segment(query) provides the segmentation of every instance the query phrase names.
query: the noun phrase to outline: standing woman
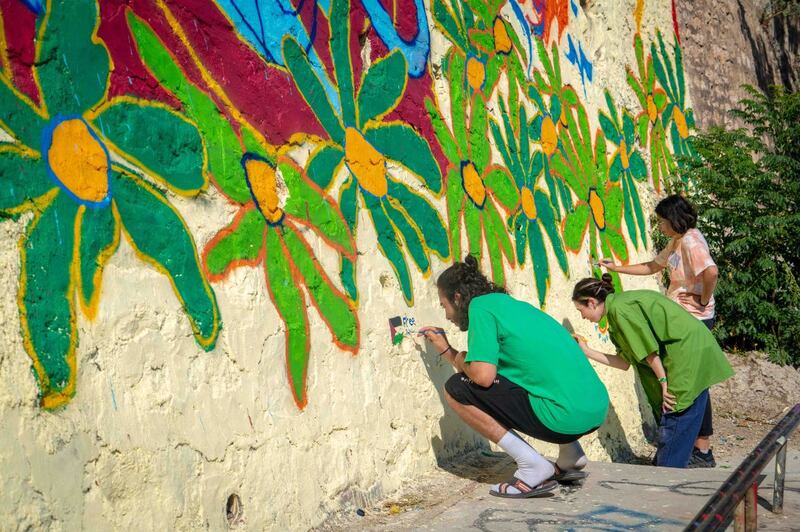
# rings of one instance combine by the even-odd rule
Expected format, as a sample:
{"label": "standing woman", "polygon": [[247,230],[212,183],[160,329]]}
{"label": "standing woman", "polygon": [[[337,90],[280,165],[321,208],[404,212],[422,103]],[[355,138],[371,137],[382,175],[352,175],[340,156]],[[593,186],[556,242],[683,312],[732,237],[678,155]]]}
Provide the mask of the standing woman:
{"label": "standing woman", "polygon": [[[522,498],[548,493],[556,487],[556,482],[583,479],[587,459],[578,441],[580,437],[596,430],[605,420],[609,402],[605,387],[570,335],[556,320],[526,302],[511,298],[504,289],[493,284],[480,272],[475,257],[467,256],[463,262],[456,263],[441,274],[437,281],[439,298],[447,319],[467,333],[467,351],[460,352],[452,347],[441,328],[425,327],[419,331],[442,358],[454,366],[456,373],[445,384],[447,402],[466,423],[486,438],[497,444],[516,461],[518,468],[512,479],[493,487],[490,494],[501,497]],[[524,433],[534,438],[559,445],[559,456],[555,463],[548,462],[513,431]]]}
{"label": "standing woman", "polygon": [[578,338],[580,347],[589,359],[626,371],[632,364],[639,376],[648,400],[659,423],[659,431],[656,466],[687,468],[709,399],[708,388],[732,376],[733,372],[730,364],[709,330],[682,307],[658,292],[649,290],[634,290],[615,294],[610,274],[605,273],[601,279],[587,278],[580,281],[573,290],[573,302],[583,318],[596,323],[607,317],[610,338],[617,349],[617,355],[603,353],[590,348],[584,339]]}
{"label": "standing woman", "polygon": [[[609,259],[602,259],[600,264],[609,270],[623,274],[642,275],[650,275],[668,268],[670,279],[667,295],[711,329],[715,321],[715,303],[713,294],[717,284],[718,270],[709,250],[708,244],[700,231],[696,229],[697,215],[692,205],[682,195],[674,194],[665,198],[657,204],[655,210],[659,222],[658,226],[661,232],[670,239],[669,243],[652,261],[633,265],[618,265]],[[712,467],[716,465],[710,445],[710,437],[713,433],[713,425],[711,401],[708,400],[702,424],[689,465],[691,467]]]}

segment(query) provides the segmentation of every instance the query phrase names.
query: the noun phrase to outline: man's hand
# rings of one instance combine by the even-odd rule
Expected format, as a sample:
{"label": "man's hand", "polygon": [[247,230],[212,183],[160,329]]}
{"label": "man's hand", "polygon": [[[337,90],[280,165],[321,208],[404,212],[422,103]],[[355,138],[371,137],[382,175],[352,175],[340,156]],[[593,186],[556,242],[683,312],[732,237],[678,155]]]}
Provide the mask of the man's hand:
{"label": "man's hand", "polygon": [[419,330],[418,335],[424,337],[426,341],[430,343],[437,353],[444,354],[446,350],[451,349],[449,342],[443,329],[438,327],[426,326]]}

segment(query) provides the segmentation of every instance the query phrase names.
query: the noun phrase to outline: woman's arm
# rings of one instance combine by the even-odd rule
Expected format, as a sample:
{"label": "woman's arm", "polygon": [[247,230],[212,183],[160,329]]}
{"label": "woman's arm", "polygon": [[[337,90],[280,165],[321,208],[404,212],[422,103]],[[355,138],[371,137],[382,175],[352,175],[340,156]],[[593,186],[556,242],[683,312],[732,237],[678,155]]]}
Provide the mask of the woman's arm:
{"label": "woman's arm", "polygon": [[666,267],[652,260],[648,262],[631,265],[618,265],[611,259],[604,258],[599,261],[600,266],[604,266],[607,270],[625,274],[638,275],[649,275],[657,273],[663,270]]}
{"label": "woman's arm", "polygon": [[678,295],[678,300],[682,303],[693,307],[702,312],[709,303],[716,287],[718,279],[718,268],[715,266],[710,266],[701,273],[702,285],[702,289],[701,294],[689,293],[682,293]]}
{"label": "woman's arm", "polygon": [[618,355],[608,354],[595,350],[589,347],[585,339],[586,338],[576,336],[575,338],[578,342],[582,350],[587,357],[595,361],[611,367],[625,371],[630,367],[630,364]]}

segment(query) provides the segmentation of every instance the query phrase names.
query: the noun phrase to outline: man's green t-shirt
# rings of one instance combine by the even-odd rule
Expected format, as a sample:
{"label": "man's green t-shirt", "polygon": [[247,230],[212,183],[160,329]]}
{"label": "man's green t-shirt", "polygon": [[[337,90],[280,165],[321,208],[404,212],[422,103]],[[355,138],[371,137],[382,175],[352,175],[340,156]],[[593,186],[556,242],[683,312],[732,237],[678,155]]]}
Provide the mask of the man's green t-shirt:
{"label": "man's green t-shirt", "polygon": [[668,391],[677,398],[674,412],[680,412],[691,406],[697,396],[712,385],[723,381],[733,375],[733,371],[727,359],[708,328],[700,321],[675,302],[658,292],[649,290],[632,290],[616,294],[609,294],[605,302],[610,336],[621,357],[634,366],[639,375],[650,404],[657,416],[660,416],[662,399],[660,383],[645,359],[652,353],[657,353],[661,358],[668,381]]}
{"label": "man's green t-shirt", "polygon": [[497,365],[497,373],[528,391],[532,409],[541,422],[551,430],[564,434],[582,434],[604,423],[609,403],[607,391],[578,345],[568,332],[552,317],[529,304],[502,293],[491,293],[472,299],[469,306],[468,351],[465,362],[479,361]]}

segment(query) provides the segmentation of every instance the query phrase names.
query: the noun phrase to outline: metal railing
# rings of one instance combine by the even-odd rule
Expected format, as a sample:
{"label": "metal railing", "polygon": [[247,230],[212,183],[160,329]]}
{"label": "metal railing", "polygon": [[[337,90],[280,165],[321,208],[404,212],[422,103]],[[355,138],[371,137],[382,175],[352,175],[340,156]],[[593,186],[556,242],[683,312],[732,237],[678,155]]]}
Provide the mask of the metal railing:
{"label": "metal railing", "polygon": [[783,512],[783,500],[787,441],[790,435],[800,422],[800,403],[798,403],[777,423],[712,496],[687,527],[685,531],[705,531],[724,530],[733,518],[735,530],[755,531],[757,527],[757,514],[759,475],[775,456],[775,470],[773,492],[772,512],[778,514]]}

